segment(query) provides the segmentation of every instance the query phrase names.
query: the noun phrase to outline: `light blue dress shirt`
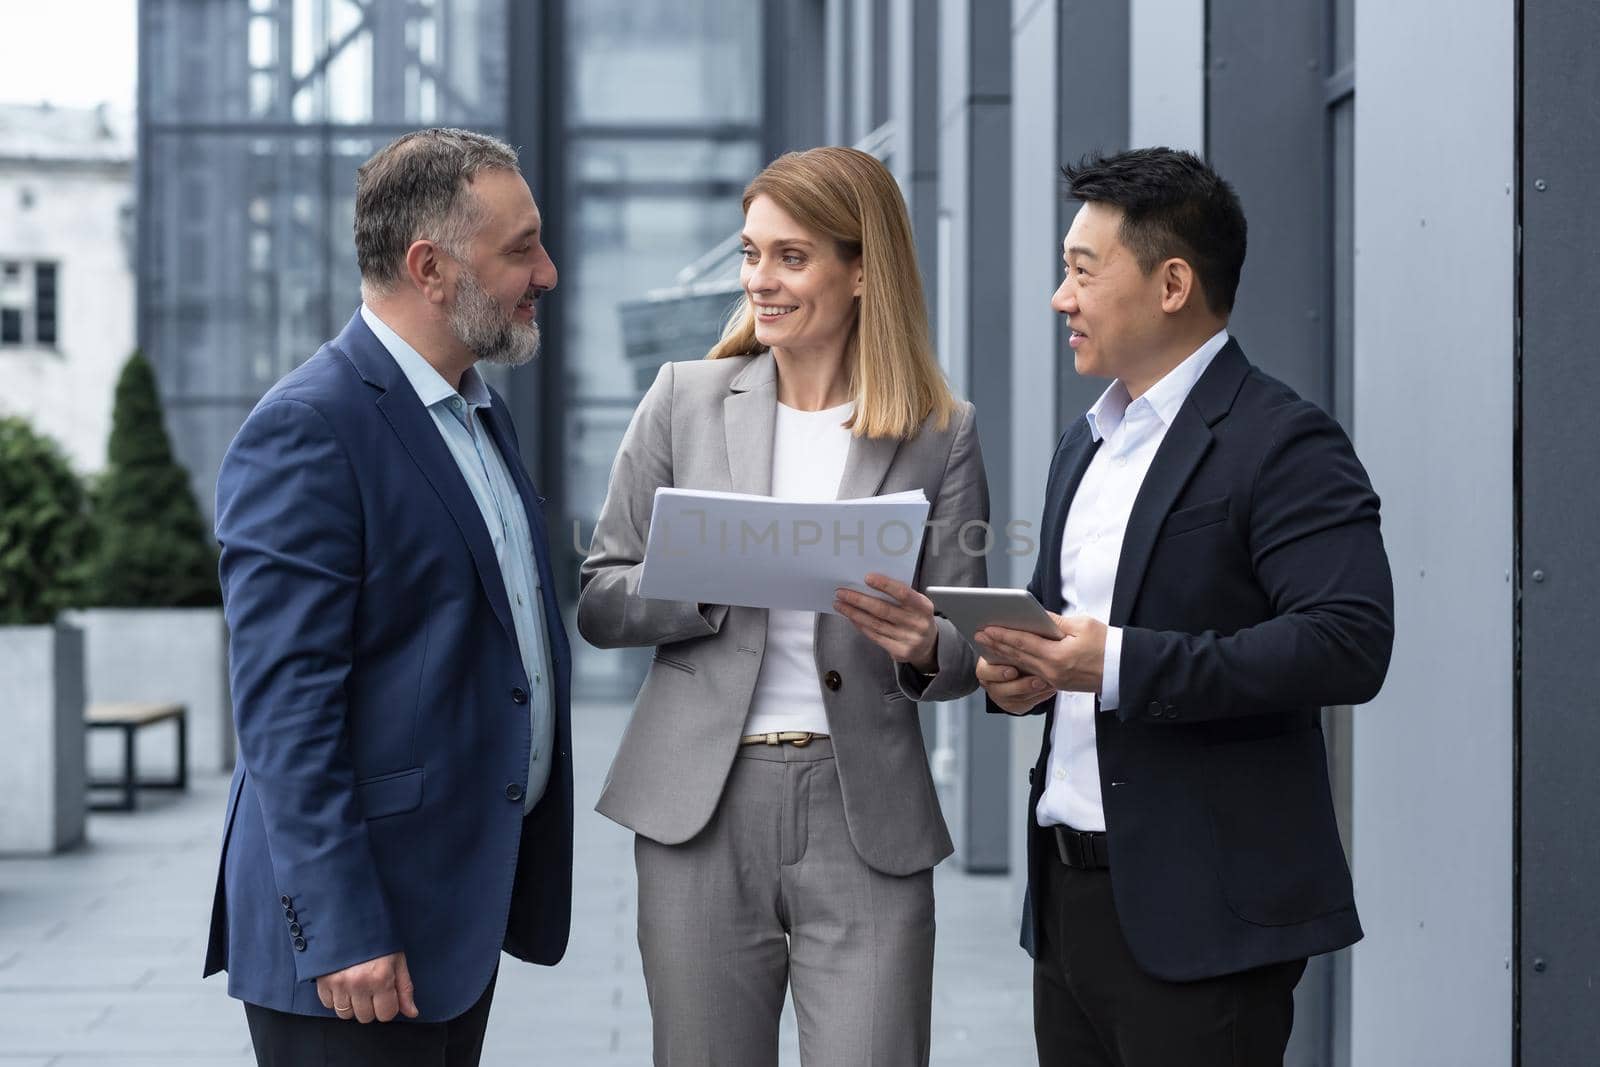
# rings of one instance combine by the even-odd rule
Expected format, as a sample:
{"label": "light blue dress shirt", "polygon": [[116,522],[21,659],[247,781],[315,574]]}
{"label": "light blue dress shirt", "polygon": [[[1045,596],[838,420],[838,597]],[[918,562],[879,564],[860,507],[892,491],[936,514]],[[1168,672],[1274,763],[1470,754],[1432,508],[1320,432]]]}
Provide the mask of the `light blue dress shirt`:
{"label": "light blue dress shirt", "polygon": [[529,813],[544,793],[549,779],[554,732],[551,657],[531,532],[521,498],[505,462],[483,422],[480,410],[490,407],[493,398],[475,367],[464,372],[459,393],[415,350],[364,304],[359,313],[396,361],[430,415],[473,496],[491,539],[509,600],[520,656],[528,681],[531,745],[524,810]]}

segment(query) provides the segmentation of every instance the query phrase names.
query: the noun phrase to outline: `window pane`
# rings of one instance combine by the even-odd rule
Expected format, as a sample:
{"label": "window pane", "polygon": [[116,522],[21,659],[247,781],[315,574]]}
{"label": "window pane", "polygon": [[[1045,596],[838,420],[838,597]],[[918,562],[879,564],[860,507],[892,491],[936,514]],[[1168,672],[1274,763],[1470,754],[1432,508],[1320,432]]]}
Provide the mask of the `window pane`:
{"label": "window pane", "polygon": [[35,266],[35,342],[41,345],[55,345],[57,340],[57,269],[55,264],[41,263]]}
{"label": "window pane", "polygon": [[0,310],[0,344],[20,344],[22,340],[22,315],[20,310],[7,308]]}
{"label": "window pane", "polygon": [[589,0],[570,6],[572,71],[572,120],[577,123],[756,122],[759,116],[759,22],[761,5],[744,0],[679,0],[645,3],[638,0]]}

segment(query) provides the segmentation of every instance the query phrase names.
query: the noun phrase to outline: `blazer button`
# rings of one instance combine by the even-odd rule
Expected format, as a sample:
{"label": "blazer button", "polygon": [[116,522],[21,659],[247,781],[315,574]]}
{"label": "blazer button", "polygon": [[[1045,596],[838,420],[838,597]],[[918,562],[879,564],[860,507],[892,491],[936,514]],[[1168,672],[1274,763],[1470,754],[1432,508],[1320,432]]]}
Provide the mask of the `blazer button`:
{"label": "blazer button", "polygon": [[307,946],[306,940],[300,936],[294,936],[293,945],[296,951],[305,951]]}
{"label": "blazer button", "polygon": [[1166,716],[1168,719],[1176,718],[1178,710],[1176,705],[1167,705],[1165,710]]}
{"label": "blazer button", "polygon": [[296,911],[291,907],[285,907],[285,917],[287,921],[292,922],[296,921],[297,915]]}
{"label": "blazer button", "polygon": [[1163,704],[1159,701],[1152,701],[1148,707],[1148,713],[1153,717],[1159,718],[1163,716]]}
{"label": "blazer button", "polygon": [[287,895],[282,895],[280,898],[280,902],[283,907],[287,908],[292,905],[292,899]]}
{"label": "blazer button", "polygon": [[290,922],[288,928],[291,935],[298,937],[302,934],[302,929],[297,922]]}
{"label": "blazer button", "polygon": [[842,685],[842,679],[838,672],[829,670],[825,675],[823,680],[826,687],[831,691],[838,691]]}
{"label": "blazer button", "polygon": [[1029,767],[1027,778],[1030,785],[1031,786],[1035,784],[1036,774],[1036,768]]}
{"label": "blazer button", "polygon": [[511,697],[516,704],[526,704],[528,700],[528,693],[520,687],[514,687],[511,692]]}
{"label": "blazer button", "polygon": [[514,802],[523,800],[524,794],[524,786],[514,782],[507,785],[505,789],[505,795],[508,800]]}

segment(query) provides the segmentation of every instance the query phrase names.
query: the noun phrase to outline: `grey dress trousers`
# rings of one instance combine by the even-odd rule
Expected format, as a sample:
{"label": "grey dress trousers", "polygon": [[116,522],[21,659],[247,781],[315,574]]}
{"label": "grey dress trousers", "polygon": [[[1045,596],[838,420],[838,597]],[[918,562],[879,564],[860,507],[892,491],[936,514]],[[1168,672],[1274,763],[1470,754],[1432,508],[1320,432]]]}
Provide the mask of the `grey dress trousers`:
{"label": "grey dress trousers", "polygon": [[[652,1012],[656,1065],[760,1067],[778,1062],[778,1022],[786,986],[794,995],[803,1063],[817,1067],[928,1063],[934,925],[931,871],[952,849],[924,750],[916,702],[959,699],[976,689],[975,653],[946,620],[940,619],[936,674],[926,677],[892,659],[841,617],[819,614],[814,639],[818,683],[830,738],[804,746],[739,746],[768,635],[766,610],[651,600],[637,595],[655,490],[661,486],[769,494],[777,397],[776,361],[770,354],[665,365],[642,401],[622,442],[582,576],[577,626],[598,647],[654,646],[655,655],[596,808],[636,833],[640,947]],[[853,438],[838,496],[845,499],[922,489],[932,505],[914,585],[983,586],[987,575],[980,536],[959,536],[965,524],[988,521],[988,495],[972,406],[962,402],[942,430],[927,421],[911,439]]]}

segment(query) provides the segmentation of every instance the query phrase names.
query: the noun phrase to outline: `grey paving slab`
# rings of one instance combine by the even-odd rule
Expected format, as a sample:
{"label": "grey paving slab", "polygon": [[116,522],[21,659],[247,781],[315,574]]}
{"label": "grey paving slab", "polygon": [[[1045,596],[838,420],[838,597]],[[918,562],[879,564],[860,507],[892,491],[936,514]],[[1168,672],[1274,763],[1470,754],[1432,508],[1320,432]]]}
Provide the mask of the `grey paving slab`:
{"label": "grey paving slab", "polygon": [[[199,980],[227,783],[222,777],[200,777],[184,796],[150,794],[137,813],[91,815],[88,844],[74,852],[43,859],[0,859],[0,1067],[243,1067],[253,1062],[241,1009],[226,996],[224,979]],[[486,1041],[484,1067],[572,1066],[649,1063],[651,1025],[636,943],[631,835],[590,811],[627,714],[622,706],[594,705],[575,709],[578,813],[573,934],[567,958],[558,968],[531,967],[505,957]],[[1033,1063],[1028,961],[1015,946],[1017,903],[1005,878],[968,876],[947,864],[936,872],[937,923],[933,1059],[936,1067],[1004,1067]],[[791,1005],[781,1028],[784,1067],[799,1065]]]}

